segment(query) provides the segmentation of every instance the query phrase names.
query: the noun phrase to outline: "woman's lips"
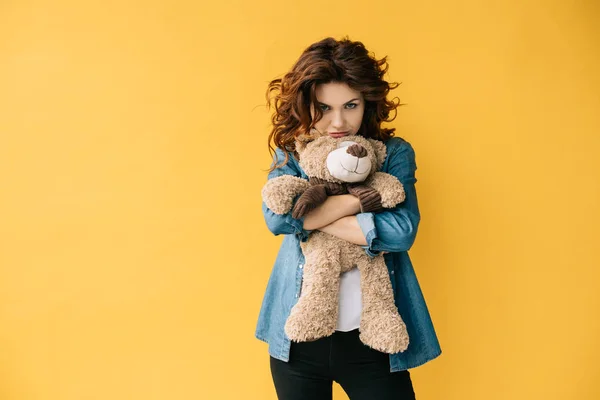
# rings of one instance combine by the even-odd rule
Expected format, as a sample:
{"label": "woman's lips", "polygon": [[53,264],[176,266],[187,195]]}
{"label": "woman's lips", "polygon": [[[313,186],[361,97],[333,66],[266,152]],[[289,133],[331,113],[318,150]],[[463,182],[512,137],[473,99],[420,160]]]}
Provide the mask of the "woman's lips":
{"label": "woman's lips", "polygon": [[339,138],[347,135],[349,133],[347,132],[330,132],[329,135],[335,138]]}

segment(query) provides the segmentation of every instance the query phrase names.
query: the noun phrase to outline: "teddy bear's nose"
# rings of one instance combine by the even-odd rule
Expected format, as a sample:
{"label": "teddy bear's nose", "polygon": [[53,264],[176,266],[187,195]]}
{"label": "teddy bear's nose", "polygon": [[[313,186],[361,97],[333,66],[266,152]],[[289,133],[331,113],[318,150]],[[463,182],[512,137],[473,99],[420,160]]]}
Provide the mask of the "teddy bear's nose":
{"label": "teddy bear's nose", "polygon": [[367,151],[364,147],[359,144],[353,144],[347,148],[347,153],[358,158],[363,158],[367,156]]}

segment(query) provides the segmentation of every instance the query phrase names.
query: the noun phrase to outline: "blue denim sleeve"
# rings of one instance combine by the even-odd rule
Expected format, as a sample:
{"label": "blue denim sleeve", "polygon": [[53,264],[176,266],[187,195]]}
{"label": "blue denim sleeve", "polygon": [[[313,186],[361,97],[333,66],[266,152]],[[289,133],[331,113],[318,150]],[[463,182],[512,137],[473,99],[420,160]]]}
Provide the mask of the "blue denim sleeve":
{"label": "blue denim sleeve", "polygon": [[373,257],[383,251],[388,252],[399,252],[409,250],[414,242],[417,233],[420,217],[415,186],[416,180],[415,176],[416,166],[414,150],[408,142],[403,142],[395,148],[388,157],[387,167],[382,170],[394,176],[403,184],[406,195],[405,201],[395,207],[378,213],[363,213],[357,214],[357,221],[367,241],[367,246],[363,246],[367,254]]}
{"label": "blue denim sleeve", "polygon": [[[303,229],[304,217],[298,218],[291,217],[291,211],[285,214],[277,214],[272,211],[262,201],[262,211],[268,228],[274,235],[287,234],[293,234],[298,235],[301,241],[306,241],[311,231]],[[279,176],[286,175],[290,175],[298,177],[302,177],[300,172],[291,158],[291,153],[290,158],[287,164],[282,167],[275,169],[268,174],[268,179],[272,179]],[[276,157],[272,165],[285,159],[285,155],[282,150],[276,148]]]}

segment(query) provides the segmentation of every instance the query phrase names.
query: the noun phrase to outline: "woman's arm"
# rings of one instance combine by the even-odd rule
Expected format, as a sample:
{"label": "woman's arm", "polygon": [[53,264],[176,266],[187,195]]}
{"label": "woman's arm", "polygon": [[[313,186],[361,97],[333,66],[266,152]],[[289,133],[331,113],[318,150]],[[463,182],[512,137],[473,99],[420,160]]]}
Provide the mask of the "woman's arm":
{"label": "woman's arm", "polygon": [[319,228],[320,231],[327,233],[347,241],[351,243],[363,246],[367,246],[367,241],[358,223],[357,217],[353,215],[343,217],[323,227]]}
{"label": "woman's arm", "polygon": [[[358,198],[352,195],[348,194],[328,197],[326,201],[303,217],[299,218],[293,218],[290,212],[282,215],[275,213],[266,206],[263,201],[262,208],[263,214],[268,227],[271,232],[276,235],[283,234],[296,234],[300,236],[301,240],[306,240],[311,230],[315,230],[323,227],[343,217],[357,214],[360,210],[360,203]],[[289,175],[299,177],[301,176],[300,170],[296,166],[294,160],[290,159],[288,163],[284,166],[271,171],[268,176],[268,180],[284,175]],[[275,150],[277,159],[280,161],[285,158],[285,153],[278,148]]]}
{"label": "woman's arm", "polygon": [[[305,241],[308,237],[311,230],[315,230],[323,227],[343,217],[357,214],[360,210],[360,203],[358,198],[352,195],[348,194],[328,197],[326,201],[303,217],[299,218],[293,218],[290,212],[283,214],[277,214],[268,208],[264,202],[262,204],[263,215],[268,228],[274,235],[287,234],[295,234],[299,236],[300,240]],[[301,174],[294,160],[290,159],[288,163],[284,166],[271,171],[268,176],[268,180],[284,175],[288,175],[301,177]],[[275,149],[277,160],[281,161],[285,156],[284,152],[278,148]]]}
{"label": "woman's arm", "polygon": [[[289,213],[284,215],[276,215],[263,205],[263,211],[270,230],[275,234],[281,234],[294,233],[300,235],[302,240],[306,240],[308,236],[307,228],[303,226],[306,218],[313,218],[311,229],[318,229],[355,243],[359,242],[357,233],[353,228],[353,221],[357,222],[367,242],[366,252],[372,256],[382,251],[389,252],[397,252],[409,250],[415,240],[420,220],[420,215],[415,187],[416,180],[415,175],[416,167],[414,150],[408,142],[403,141],[394,148],[388,156],[386,172],[398,178],[404,187],[406,198],[404,202],[392,209],[376,213],[365,213],[351,212],[350,208],[336,210],[337,215],[329,215],[313,210],[314,216],[310,213],[306,216],[299,219],[293,219]],[[286,173],[299,176],[299,172],[293,168],[288,166],[275,170],[270,174],[269,178]],[[345,214],[352,219],[339,218],[343,220],[331,227],[327,227],[341,214]],[[327,206],[336,204],[332,202]],[[326,223],[330,219],[330,224]],[[336,196],[343,197],[348,195]],[[355,217],[351,216],[358,213]]]}
{"label": "woman's arm", "polygon": [[304,229],[311,230],[320,229],[338,220],[343,217],[352,216],[360,212],[360,202],[358,198],[349,194],[329,196],[326,201],[307,214],[304,219]]}
{"label": "woman's arm", "polygon": [[[284,214],[278,214],[269,209],[263,200],[262,207],[263,215],[268,228],[274,235],[289,234],[296,234],[301,240],[305,241],[308,237],[309,232],[303,228],[303,223],[304,217],[296,219],[291,216],[291,212]],[[290,153],[290,159],[284,166],[275,169],[269,172],[268,177],[269,180],[285,175],[301,177],[301,173]],[[273,160],[272,167],[276,162],[280,162],[285,159],[285,154],[280,148],[275,148],[275,159]]]}
{"label": "woman's arm", "polygon": [[391,209],[376,213],[369,212],[359,213],[355,216],[344,217],[318,229],[350,242],[364,246],[367,254],[373,256],[382,252],[397,252],[409,250],[414,242],[420,220],[420,215],[415,187],[416,180],[415,175],[416,167],[414,150],[408,142],[402,141],[391,151],[387,161],[387,172],[400,180],[404,187],[406,197],[404,202]]}
{"label": "woman's arm", "polygon": [[[367,241],[368,246],[366,250],[368,254],[373,255],[383,252],[398,252],[410,250],[415,240],[420,220],[420,214],[415,186],[416,181],[415,172],[417,168],[415,160],[415,153],[411,145],[403,140],[390,151],[390,153],[382,170],[396,177],[403,184],[406,197],[404,201],[394,208],[377,213],[363,213],[357,214],[356,218]],[[389,140],[400,140],[402,139],[393,138]]]}

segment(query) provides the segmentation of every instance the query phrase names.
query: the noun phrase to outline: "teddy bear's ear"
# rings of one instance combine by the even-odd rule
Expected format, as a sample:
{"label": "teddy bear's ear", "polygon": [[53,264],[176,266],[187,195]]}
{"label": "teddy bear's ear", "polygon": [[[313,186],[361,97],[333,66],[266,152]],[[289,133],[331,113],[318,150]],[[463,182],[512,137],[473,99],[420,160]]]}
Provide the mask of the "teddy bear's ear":
{"label": "teddy bear's ear", "polygon": [[387,155],[386,147],[384,143],[378,140],[372,139],[367,139],[371,144],[372,145],[374,150],[377,157],[377,164],[378,162],[377,169],[379,170],[382,166],[384,162]]}
{"label": "teddy bear's ear", "polygon": [[306,147],[307,144],[313,141],[317,138],[318,138],[318,135],[315,130],[311,130],[311,132],[307,133],[306,132],[302,133],[301,133],[296,137],[295,146],[296,151],[300,154],[303,152]]}
{"label": "teddy bear's ear", "polygon": [[306,147],[306,145],[310,142],[308,141],[302,140],[301,138],[297,138],[295,142],[295,149],[298,153],[300,155],[302,154]]}

